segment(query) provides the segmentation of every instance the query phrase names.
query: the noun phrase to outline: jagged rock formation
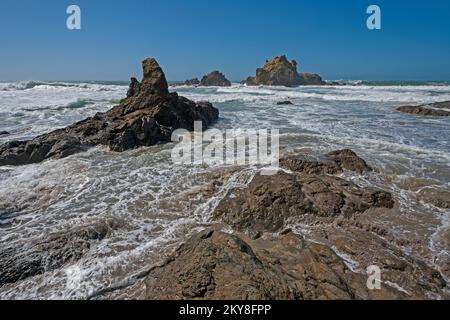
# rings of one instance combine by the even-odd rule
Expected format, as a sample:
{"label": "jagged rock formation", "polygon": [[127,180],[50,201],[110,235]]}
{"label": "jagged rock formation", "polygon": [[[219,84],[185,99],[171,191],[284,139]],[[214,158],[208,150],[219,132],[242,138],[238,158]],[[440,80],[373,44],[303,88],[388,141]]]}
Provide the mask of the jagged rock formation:
{"label": "jagged rock formation", "polygon": [[[209,299],[254,300],[347,299],[426,299],[426,290],[422,285],[427,282],[429,288],[437,294],[443,294],[442,289],[445,282],[439,277],[435,271],[413,260],[402,257],[385,260],[386,272],[390,274],[390,279],[397,279],[399,283],[387,281],[382,283],[380,290],[369,290],[367,286],[367,275],[352,271],[346,264],[330,247],[305,240],[288,230],[280,236],[268,236],[264,239],[251,240],[239,233],[231,234],[213,230],[207,230],[193,237],[183,245],[161,266],[152,269],[146,279],[146,298],[154,300],[169,299]],[[393,249],[385,242],[386,252]],[[404,287],[408,289],[399,290],[396,285]],[[415,290],[413,295],[407,290]],[[370,246],[371,241],[365,245]]]}
{"label": "jagged rock formation", "polygon": [[297,62],[293,59],[290,63],[284,55],[283,55],[266,62],[263,68],[258,68],[256,71],[256,76],[247,78],[245,84],[252,86],[260,85],[293,87],[303,85],[324,85],[325,83],[319,75],[307,73],[297,73]]}
{"label": "jagged rock formation", "polygon": [[218,71],[214,71],[204,76],[200,82],[201,87],[202,86],[216,86],[227,87],[231,86],[231,82],[221,73]]}
{"label": "jagged rock formation", "polygon": [[196,86],[200,85],[200,80],[197,78],[193,78],[195,79],[186,80],[184,83],[184,85],[189,86]]}
{"label": "jagged rock formation", "polygon": [[192,131],[194,127],[194,121],[202,121],[204,129],[218,118],[219,111],[207,102],[196,103],[174,93],[169,93],[165,75],[155,59],[146,59],[143,63],[143,79],[140,84],[136,79],[132,79],[126,98],[117,106],[105,113],[99,113],[92,117],[63,129],[39,136],[30,141],[11,141],[0,147],[0,165],[19,165],[39,162],[51,158],[62,158],[87,149],[96,145],[104,145],[109,146],[111,150],[119,152],[129,149],[144,146],[149,146],[170,141],[172,132],[176,129],[182,128]]}
{"label": "jagged rock formation", "polygon": [[418,115],[427,116],[435,116],[446,117],[450,116],[450,100],[445,102],[441,102],[422,105],[416,106],[404,106],[397,108],[397,111]]}
{"label": "jagged rock formation", "polygon": [[131,80],[128,91],[127,92],[127,98],[130,98],[134,96],[138,93],[140,88],[140,84],[138,80],[136,78],[132,77]]}
{"label": "jagged rock formation", "polygon": [[[282,161],[282,165],[294,172],[281,172],[272,176],[256,175],[247,187],[230,190],[214,211],[213,218],[233,227],[233,233],[221,232],[221,225],[193,236],[162,264],[151,269],[145,276],[145,299],[236,299],[240,300],[279,299],[410,299],[450,298],[445,290],[447,283],[440,273],[416,258],[401,251],[391,239],[385,240],[386,231],[362,218],[367,211],[381,215],[384,211],[393,210],[394,202],[389,193],[378,189],[360,187],[355,184],[332,175],[348,169],[363,173],[373,170],[351,150],[339,150],[323,156],[325,162],[291,158]],[[311,226],[323,226],[313,239],[308,241],[288,228],[292,223]],[[374,265],[382,269],[381,288],[377,290],[369,290],[366,268]]]}
{"label": "jagged rock formation", "polygon": [[341,173],[346,170],[362,173],[372,170],[363,159],[359,157],[351,150],[338,150],[325,155],[322,160],[308,160],[296,157],[281,160],[280,165],[294,173],[288,173],[281,171],[272,176],[256,175],[247,188],[231,190],[219,204],[213,214],[214,218],[222,221],[232,226],[236,229],[256,237],[265,232],[278,232],[290,223],[302,221],[308,215],[319,217],[335,218],[339,216],[349,218],[362,213],[371,208],[384,208],[389,209],[395,206],[391,194],[382,190],[371,188],[362,188],[351,182],[331,175]]}

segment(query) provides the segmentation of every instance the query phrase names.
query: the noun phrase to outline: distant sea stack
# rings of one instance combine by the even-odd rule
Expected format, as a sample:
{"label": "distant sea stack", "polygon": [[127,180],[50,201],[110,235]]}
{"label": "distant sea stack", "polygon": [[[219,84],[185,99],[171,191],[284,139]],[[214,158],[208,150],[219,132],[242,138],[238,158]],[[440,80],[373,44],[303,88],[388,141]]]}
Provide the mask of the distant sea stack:
{"label": "distant sea stack", "polygon": [[197,78],[193,78],[195,79],[186,80],[184,83],[184,85],[189,86],[196,86],[200,85],[200,80]]}
{"label": "distant sea stack", "polygon": [[200,82],[201,87],[202,86],[214,86],[227,87],[231,86],[231,82],[221,73],[218,71],[214,71],[204,76]]}
{"label": "distant sea stack", "polygon": [[169,91],[165,75],[156,60],[151,58],[143,61],[143,78],[141,82],[133,77],[126,97],[119,105],[104,113],[99,113],[92,117],[64,128],[37,137],[28,141],[12,141],[0,146],[0,165],[20,165],[40,162],[50,158],[63,158],[97,145],[106,145],[113,151],[119,152],[143,146],[150,146],[171,141],[172,132],[177,129],[183,129],[194,131],[194,121],[202,121],[204,130],[210,124],[218,119],[219,111],[207,102],[194,102]]}
{"label": "distant sea stack", "polygon": [[304,85],[324,85],[326,84],[319,75],[308,73],[297,73],[297,63],[295,59],[289,62],[286,56],[282,55],[274,58],[274,59],[267,61],[263,68],[258,68],[256,71],[256,76],[247,78],[244,83],[250,86],[264,85],[271,86],[279,86],[294,87]]}

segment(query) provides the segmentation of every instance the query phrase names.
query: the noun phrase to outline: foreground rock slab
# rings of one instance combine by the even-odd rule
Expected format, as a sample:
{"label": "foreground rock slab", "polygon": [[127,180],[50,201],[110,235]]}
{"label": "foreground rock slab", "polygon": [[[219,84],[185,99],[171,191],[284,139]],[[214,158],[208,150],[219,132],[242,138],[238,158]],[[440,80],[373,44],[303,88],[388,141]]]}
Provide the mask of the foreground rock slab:
{"label": "foreground rock slab", "polygon": [[297,63],[294,59],[290,63],[284,55],[273,58],[275,59],[267,61],[263,68],[257,68],[255,77],[249,77],[244,83],[249,86],[265,85],[270,86],[281,86],[294,87],[304,85],[325,85],[325,83],[319,75],[308,73],[297,73]]}
{"label": "foreground rock slab", "polygon": [[397,112],[398,111],[405,113],[413,114],[417,115],[426,116],[446,117],[450,116],[450,100],[445,102],[441,102],[435,103],[416,106],[404,106],[397,108]]}
{"label": "foreground rock slab", "polygon": [[140,83],[133,78],[126,98],[119,105],[104,113],[99,113],[92,117],[63,129],[39,136],[30,141],[12,141],[0,146],[0,165],[20,165],[32,163],[37,163],[50,158],[63,158],[76,153],[84,151],[93,146],[98,145],[109,146],[112,151],[120,152],[143,146],[151,146],[156,144],[170,142],[172,132],[177,129],[194,130],[194,121],[203,121],[204,129],[218,119],[219,111],[206,101],[197,103],[180,96],[175,93],[169,93],[168,86],[164,73],[155,59],[146,59],[143,63],[143,79]]}
{"label": "foreground rock slab", "polygon": [[[338,256],[330,247],[316,243],[310,242],[291,232],[278,236],[268,236],[263,239],[251,240],[239,233],[230,234],[215,230],[208,230],[194,236],[183,245],[162,265],[152,269],[146,278],[146,299],[197,299],[268,300],[272,299],[285,300],[318,299],[401,299],[418,298],[426,299],[425,290],[418,290],[417,294],[412,295],[400,290],[396,285],[383,283],[380,290],[368,290],[367,285],[367,275],[351,271],[343,259]],[[429,275],[433,288],[442,294],[439,282],[433,280],[433,274],[430,270]],[[403,283],[413,285],[416,279],[411,276]],[[409,271],[409,265],[406,261],[403,266],[405,271]]]}

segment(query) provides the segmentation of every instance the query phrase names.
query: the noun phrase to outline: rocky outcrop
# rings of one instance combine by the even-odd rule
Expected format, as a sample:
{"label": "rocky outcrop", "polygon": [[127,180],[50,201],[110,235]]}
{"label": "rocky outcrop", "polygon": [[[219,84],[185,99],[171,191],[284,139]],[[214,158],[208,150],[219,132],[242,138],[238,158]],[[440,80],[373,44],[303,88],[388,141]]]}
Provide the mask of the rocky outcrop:
{"label": "rocky outcrop", "polygon": [[13,246],[7,243],[1,245],[0,250],[0,286],[9,283],[13,283],[34,276],[58,269],[66,264],[73,263],[80,259],[85,254],[89,251],[92,245],[101,241],[105,238],[114,226],[108,222],[100,222],[93,225],[83,226],[68,231],[55,233],[35,239],[29,239],[22,245],[14,244]]}
{"label": "rocky outcrop", "polygon": [[331,152],[317,159],[295,156],[297,157],[284,158],[280,160],[280,164],[285,168],[296,172],[310,174],[334,174],[341,173],[345,170],[354,171],[361,174],[363,173],[372,171],[372,167],[368,166],[364,159],[360,158],[356,153],[348,149],[344,149]]}
{"label": "rocky outcrop", "polygon": [[0,147],[0,165],[19,165],[39,162],[51,158],[62,158],[87,149],[96,145],[104,145],[109,146],[111,150],[119,152],[143,146],[150,146],[160,143],[170,142],[172,132],[176,129],[182,128],[192,131],[194,127],[194,121],[202,121],[204,129],[218,118],[219,111],[207,102],[196,103],[174,93],[169,93],[165,75],[155,59],[146,59],[143,63],[143,79],[140,83],[133,78],[126,98],[117,106],[105,113],[99,113],[92,117],[63,129],[39,136],[29,141],[11,141]]}
{"label": "rocky outcrop", "polygon": [[250,77],[244,82],[250,86],[262,85],[275,86],[282,86],[293,87],[303,85],[324,85],[325,83],[319,75],[307,73],[297,73],[297,62],[293,59],[290,63],[284,55],[283,55],[266,62],[263,68],[257,68],[255,77]]}
{"label": "rocky outcrop", "polygon": [[184,85],[189,86],[196,86],[200,85],[200,80],[197,78],[193,78],[195,79],[186,80],[184,83]]}
{"label": "rocky outcrop", "polygon": [[231,86],[231,82],[221,73],[218,71],[214,71],[206,75],[201,79],[200,84],[202,86],[214,86],[227,87]]}
{"label": "rocky outcrop", "polygon": [[382,190],[371,188],[362,188],[351,182],[332,175],[348,170],[363,173],[368,172],[372,170],[363,159],[359,157],[351,150],[346,149],[330,152],[319,160],[310,160],[298,157],[293,157],[280,160],[280,166],[293,172],[291,173],[281,171],[271,176],[257,174],[246,189],[232,189],[218,205],[212,216],[232,226],[237,230],[244,232],[254,237],[258,237],[262,232],[278,232],[290,223],[302,221],[306,216],[312,215],[318,217],[334,218],[340,216],[349,218],[362,213],[371,208],[392,208],[394,204],[391,194]]}
{"label": "rocky outcrop", "polygon": [[450,101],[434,103],[416,106],[404,106],[397,108],[397,112],[398,111],[405,113],[424,116],[433,116],[446,117],[450,116]]}
{"label": "rocky outcrop", "polygon": [[[365,213],[381,215],[394,207],[394,201],[388,192],[372,188],[362,187],[333,175],[348,169],[364,173],[372,169],[351,150],[339,150],[323,156],[325,162],[306,160],[295,162],[291,159],[283,165],[291,167],[291,172],[281,172],[272,176],[256,175],[247,187],[231,189],[213,212],[212,219],[231,227],[233,231],[223,232],[221,224],[193,236],[162,264],[152,268],[145,276],[145,299],[204,299],[261,300],[330,299],[334,300],[351,299],[448,299],[447,284],[440,272],[430,267],[422,261],[401,251],[396,245],[401,240],[389,238],[388,232],[378,225],[373,225],[364,219]],[[374,266],[381,270],[380,289],[369,290],[367,268]],[[309,226],[311,231],[317,226],[318,233],[308,232],[309,240],[292,231],[289,226]]]}
{"label": "rocky outcrop", "polygon": [[219,204],[212,216],[230,225],[235,229],[257,238],[262,232],[279,232],[289,224],[302,221],[310,215],[318,217],[335,218],[339,216],[349,218],[362,213],[371,208],[392,208],[394,204],[391,194],[381,190],[370,188],[362,188],[350,182],[337,177],[325,175],[292,174],[284,172],[280,172],[275,175],[267,176],[258,174],[245,189],[232,189]]}
{"label": "rocky outcrop", "polygon": [[130,98],[134,96],[139,92],[140,88],[140,84],[138,80],[136,78],[132,77],[131,80],[128,91],[127,92],[127,98]]}
{"label": "rocky outcrop", "polygon": [[291,101],[287,100],[285,101],[280,101],[275,104],[277,105],[293,105],[293,103]]}
{"label": "rocky outcrop", "polygon": [[[427,299],[427,290],[420,285],[425,281],[432,292],[443,295],[442,289],[445,283],[435,271],[412,260],[386,260],[386,277],[379,290],[369,290],[367,286],[367,276],[363,273],[356,273],[347,266],[346,262],[329,247],[321,244],[307,241],[289,231],[279,236],[268,236],[263,239],[252,240],[239,233],[229,234],[214,230],[207,230],[193,237],[183,245],[162,265],[152,269],[146,279],[146,298],[151,300],[182,299],[272,300],[331,299],[338,300],[347,299]],[[402,287],[416,290],[413,295]],[[385,244],[387,253],[392,249],[389,244]]]}

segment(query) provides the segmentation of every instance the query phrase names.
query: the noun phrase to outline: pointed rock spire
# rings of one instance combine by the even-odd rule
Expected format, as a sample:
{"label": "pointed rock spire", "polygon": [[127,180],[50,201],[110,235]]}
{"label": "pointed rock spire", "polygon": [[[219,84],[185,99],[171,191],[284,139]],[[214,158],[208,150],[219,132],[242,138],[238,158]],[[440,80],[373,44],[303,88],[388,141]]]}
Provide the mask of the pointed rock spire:
{"label": "pointed rock spire", "polygon": [[166,95],[169,94],[167,81],[165,75],[163,71],[157,62],[154,58],[150,58],[142,61],[143,73],[143,77],[141,85],[141,91],[144,90],[146,94]]}

